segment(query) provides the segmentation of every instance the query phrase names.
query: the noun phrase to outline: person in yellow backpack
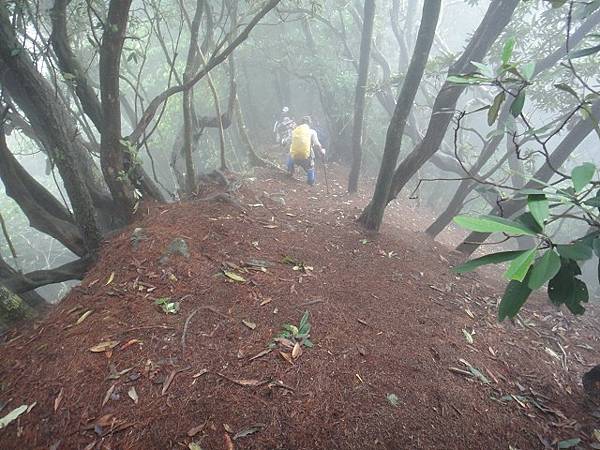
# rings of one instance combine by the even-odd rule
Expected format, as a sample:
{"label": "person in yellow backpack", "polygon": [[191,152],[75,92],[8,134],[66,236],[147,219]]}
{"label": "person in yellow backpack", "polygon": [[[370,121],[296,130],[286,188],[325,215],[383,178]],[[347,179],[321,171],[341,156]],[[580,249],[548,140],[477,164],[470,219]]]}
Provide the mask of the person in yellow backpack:
{"label": "person in yellow backpack", "polygon": [[301,166],[305,171],[307,175],[307,183],[312,186],[316,182],[315,167],[315,148],[324,157],[326,152],[319,141],[316,131],[311,128],[312,121],[307,115],[300,120],[300,125],[292,130],[291,144],[288,159],[288,174],[293,177],[295,170],[295,165]]}

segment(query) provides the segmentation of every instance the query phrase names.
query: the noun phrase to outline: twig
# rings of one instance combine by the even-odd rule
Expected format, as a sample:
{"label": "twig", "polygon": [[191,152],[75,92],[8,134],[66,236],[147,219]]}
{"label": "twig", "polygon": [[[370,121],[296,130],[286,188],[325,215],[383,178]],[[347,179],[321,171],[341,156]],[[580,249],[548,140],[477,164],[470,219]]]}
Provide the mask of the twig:
{"label": "twig", "polygon": [[198,309],[195,309],[187,318],[185,322],[182,334],[181,341],[182,349],[182,353],[186,352],[185,351],[185,342],[188,326],[191,320],[198,311]]}

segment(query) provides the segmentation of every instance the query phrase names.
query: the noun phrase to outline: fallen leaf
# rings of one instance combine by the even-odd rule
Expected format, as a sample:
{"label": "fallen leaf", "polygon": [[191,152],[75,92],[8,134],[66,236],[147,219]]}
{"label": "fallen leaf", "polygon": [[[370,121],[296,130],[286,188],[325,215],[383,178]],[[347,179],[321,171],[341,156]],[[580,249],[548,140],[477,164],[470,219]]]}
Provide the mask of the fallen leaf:
{"label": "fallen leaf", "polygon": [[296,343],[293,348],[291,355],[293,359],[296,359],[301,356],[302,352],[302,348],[299,342],[296,342]]}
{"label": "fallen leaf", "polygon": [[235,447],[233,442],[231,438],[228,434],[224,434],[225,443],[226,447],[226,450],[235,450]]}
{"label": "fallen leaf", "polygon": [[203,430],[206,424],[206,422],[202,424],[192,428],[187,432],[188,437],[193,437]]}
{"label": "fallen leaf", "polygon": [[232,428],[229,424],[224,423],[223,426],[223,427],[228,433],[233,434],[234,432]]}
{"label": "fallen leaf", "polygon": [[245,326],[252,330],[254,330],[256,328],[257,324],[244,319],[242,322]]}
{"label": "fallen leaf", "polygon": [[392,405],[392,406],[397,407],[399,403],[399,400],[396,394],[390,393],[389,392],[386,396],[387,401]]}
{"label": "fallen leaf", "polygon": [[465,308],[465,311],[470,318],[475,319],[475,317],[473,313],[471,312],[469,308]]}
{"label": "fallen leaf", "polygon": [[162,387],[161,395],[164,395],[168,389],[170,385],[175,377],[177,373],[176,369],[175,371],[174,369],[168,376],[165,380],[163,384],[163,389]]}
{"label": "fallen leaf", "polygon": [[142,344],[142,341],[138,339],[132,339],[128,341],[121,346],[120,349],[122,351],[131,346],[135,344]]}
{"label": "fallen leaf", "polygon": [[291,364],[293,365],[293,360],[290,353],[282,352],[281,351],[279,352],[283,359],[285,360]]}
{"label": "fallen leaf", "polygon": [[465,337],[465,338],[469,344],[473,344],[474,342],[473,338],[471,333],[465,329],[462,329],[463,334]]}
{"label": "fallen leaf", "polygon": [[28,409],[28,405],[21,405],[21,406],[13,410],[6,415],[4,417],[0,418],[0,430],[4,428],[19,417],[21,415]]}
{"label": "fallen leaf", "polygon": [[234,440],[254,434],[262,430],[265,426],[264,424],[256,424],[252,426],[242,430],[237,433],[233,436],[233,440]]}
{"label": "fallen leaf", "polygon": [[113,384],[107,391],[103,400],[101,407],[104,407],[109,400],[116,386],[116,384]]}
{"label": "fallen leaf", "polygon": [[263,228],[272,229],[278,228],[278,225],[263,225]]}
{"label": "fallen leaf", "polygon": [[592,435],[596,441],[600,442],[600,429],[594,429],[592,433]]}
{"label": "fallen leaf", "polygon": [[271,298],[267,298],[263,300],[260,304],[260,306],[263,306],[268,304],[271,303],[272,299]]}
{"label": "fallen leaf", "polygon": [[201,371],[193,375],[192,374],[192,378],[196,379],[197,378],[209,372],[208,371],[207,369],[202,369]]}
{"label": "fallen leaf", "polygon": [[192,442],[188,444],[188,449],[191,450],[202,450],[202,448],[198,443]]}
{"label": "fallen leaf", "polygon": [[129,390],[128,392],[128,396],[133,400],[136,405],[138,404],[139,398],[137,393],[135,387],[132,386]]}
{"label": "fallen leaf", "polygon": [[559,442],[558,444],[558,448],[561,449],[567,449],[572,448],[576,446],[581,442],[581,438],[574,438],[572,439],[564,440]]}
{"label": "fallen leaf", "polygon": [[91,313],[92,315],[93,310],[89,310],[85,312],[79,317],[79,318],[76,323],[76,325],[78,325],[82,323]]}
{"label": "fallen leaf", "polygon": [[55,399],[54,404],[54,411],[56,412],[58,409],[62,400],[63,396],[63,389],[62,387],[59,393]]}
{"label": "fallen leaf", "polygon": [[34,402],[30,405],[28,407],[26,411],[26,413],[28,413],[37,405],[37,401]]}
{"label": "fallen leaf", "polygon": [[224,275],[230,279],[237,282],[246,282],[247,280],[241,276],[234,272],[228,271],[223,271]]}
{"label": "fallen leaf", "polygon": [[249,359],[249,361],[252,361],[268,354],[272,351],[271,349],[267,349],[260,352],[254,356]]}
{"label": "fallen leaf", "polygon": [[108,285],[112,283],[114,279],[115,275],[115,272],[112,272],[107,281],[105,284],[106,285]]}
{"label": "fallen leaf", "polygon": [[118,345],[120,341],[104,341],[88,349],[92,352],[97,353],[101,353],[112,349]]}

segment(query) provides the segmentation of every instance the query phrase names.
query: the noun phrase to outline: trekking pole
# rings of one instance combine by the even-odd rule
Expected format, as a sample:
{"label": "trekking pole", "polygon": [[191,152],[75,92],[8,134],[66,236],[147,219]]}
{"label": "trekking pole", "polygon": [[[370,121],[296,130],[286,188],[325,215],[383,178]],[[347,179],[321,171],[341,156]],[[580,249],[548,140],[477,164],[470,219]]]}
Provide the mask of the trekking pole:
{"label": "trekking pole", "polygon": [[327,169],[325,157],[323,154],[322,158],[322,162],[324,171],[324,175],[326,184],[326,194],[329,195],[329,189],[327,171]]}

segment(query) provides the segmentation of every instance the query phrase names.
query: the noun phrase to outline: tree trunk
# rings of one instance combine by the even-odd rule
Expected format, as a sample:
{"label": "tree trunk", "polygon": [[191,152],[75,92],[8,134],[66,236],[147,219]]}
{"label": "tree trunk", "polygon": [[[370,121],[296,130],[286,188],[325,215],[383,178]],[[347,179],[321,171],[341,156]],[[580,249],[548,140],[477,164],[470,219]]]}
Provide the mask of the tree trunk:
{"label": "tree trunk", "polygon": [[394,170],[400,151],[404,129],[426,66],[434,37],[441,6],[441,0],[430,0],[423,8],[423,14],[414,51],[396,106],[393,116],[387,131],[384,152],[375,190],[370,204],[364,211],[359,219],[360,223],[370,230],[379,230],[387,202],[392,181]]}
{"label": "tree trunk", "polygon": [[36,316],[35,312],[22,298],[10,291],[5,286],[0,285],[0,331],[7,328],[16,322],[27,319],[31,319]]}
{"label": "tree trunk", "polygon": [[23,168],[7,147],[3,128],[0,124],[0,178],[4,184],[7,195],[13,199],[19,206],[28,219],[31,226],[36,229],[53,237],[75,254],[81,256],[86,252],[81,234],[70,212],[57,200]]}
{"label": "tree trunk", "polygon": [[[594,129],[594,123],[595,119],[588,119],[584,120],[580,120],[564,138],[551,154],[549,159],[550,165],[547,161],[533,176],[530,181],[525,184],[523,188],[539,189],[544,187],[539,182],[547,183],[555,173],[553,168],[560,168],[578,146]],[[470,255],[491,235],[488,233],[472,232],[456,249],[466,255]],[[526,205],[526,201],[513,199],[502,204],[502,212],[504,217],[511,217],[521,210]],[[597,118],[600,113],[600,100],[592,105],[592,116]],[[498,207],[489,212],[490,215],[497,215],[501,212]]]}
{"label": "tree trunk", "polygon": [[78,167],[78,155],[86,150],[78,148],[77,133],[65,105],[58,100],[51,86],[36,69],[24,48],[20,45],[14,33],[6,3],[0,3],[0,79],[4,88],[27,116],[37,134],[45,137],[48,148],[52,150],[51,157],[59,170],[72,206],[86,249],[90,253],[95,253],[99,247],[102,237],[97,223],[91,197],[86,185],[84,177]]}
{"label": "tree trunk", "polygon": [[364,0],[363,26],[361,36],[360,53],[358,73],[355,96],[353,129],[352,140],[352,155],[353,159],[348,182],[348,192],[353,193],[357,191],[362,159],[362,136],[365,98],[368,79],[369,66],[375,9],[375,0]]}
{"label": "tree trunk", "polygon": [[[440,147],[452,118],[458,99],[467,86],[453,84],[446,81],[442,87],[440,92],[435,100],[428,129],[423,140],[400,164],[396,170],[386,203],[396,198],[400,191],[412,177]],[[471,71],[472,66],[471,61],[482,61],[489,49],[496,40],[510,20],[519,0],[493,0],[488,9],[485,16],[459,60],[450,68],[449,75],[463,74]]]}
{"label": "tree trunk", "polygon": [[130,7],[132,0],[111,0],[100,49],[99,71],[103,120],[101,135],[101,168],[114,200],[116,215],[126,223],[131,221],[135,204],[134,189],[129,180],[129,168],[126,163],[125,153],[123,149],[119,83],[121,54],[125,37]]}

